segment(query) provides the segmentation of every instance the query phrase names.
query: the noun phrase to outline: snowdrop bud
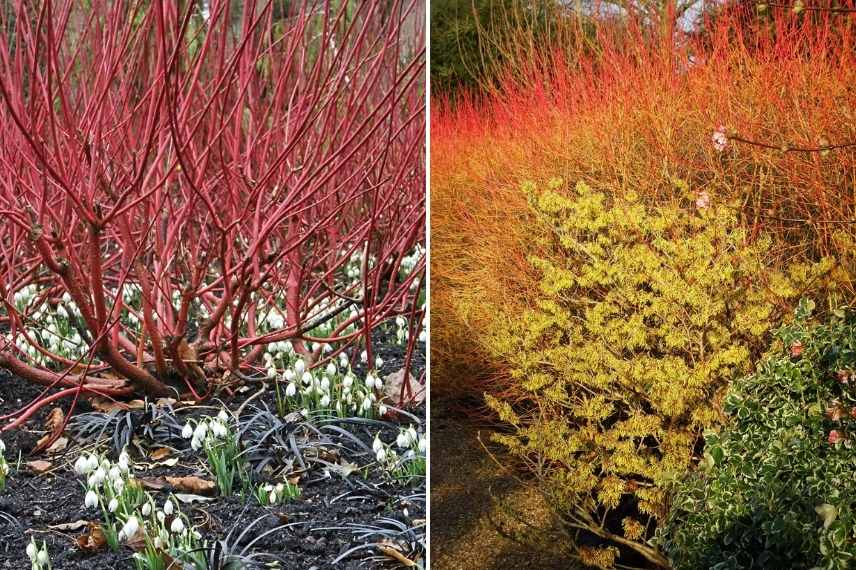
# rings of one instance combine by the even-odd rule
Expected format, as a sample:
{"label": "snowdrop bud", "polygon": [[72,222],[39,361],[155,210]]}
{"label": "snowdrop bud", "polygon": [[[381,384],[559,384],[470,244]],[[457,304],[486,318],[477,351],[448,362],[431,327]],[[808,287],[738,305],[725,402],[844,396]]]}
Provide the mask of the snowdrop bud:
{"label": "snowdrop bud", "polygon": [[269,496],[269,500],[270,504],[276,504],[277,500],[277,495],[276,491],[272,491]]}
{"label": "snowdrop bud", "polygon": [[167,499],[164,504],[163,510],[164,512],[167,516],[171,516],[173,514],[174,510],[174,506],[171,500]]}
{"label": "snowdrop bud", "polygon": [[26,549],[26,553],[30,560],[35,561],[37,554],[37,548],[35,543],[31,539],[31,542],[27,545]]}
{"label": "snowdrop bud", "polygon": [[327,375],[332,377],[336,374],[337,370],[336,366],[333,362],[329,362],[327,366],[325,371]]}
{"label": "snowdrop bud", "polygon": [[294,368],[295,372],[298,376],[302,376],[303,375],[306,368],[304,360],[302,358],[298,358],[294,365]]}
{"label": "snowdrop bud", "polygon": [[118,507],[118,501],[115,497],[109,502],[108,507],[108,511],[112,513],[116,511]]}
{"label": "snowdrop bud", "polygon": [[139,523],[135,515],[128,518],[125,524],[122,528],[122,533],[123,531],[125,537],[129,539],[133,537],[137,532],[139,528]]}
{"label": "snowdrop bud", "polygon": [[290,369],[286,369],[284,374],[284,378],[288,381],[291,382],[295,379],[296,376],[294,371]]}
{"label": "snowdrop bud", "polygon": [[383,449],[383,444],[379,438],[379,435],[376,435],[375,439],[374,439],[372,448],[374,452],[378,452],[382,447]]}
{"label": "snowdrop bud", "polygon": [[364,349],[361,353],[360,358],[361,362],[366,363],[368,358],[367,351],[365,350]]}
{"label": "snowdrop bud", "polygon": [[387,414],[388,410],[387,406],[383,404],[382,403],[379,407],[378,411],[380,416],[383,416]]}
{"label": "snowdrop bud", "polygon": [[150,503],[146,502],[147,503],[144,503],[141,509],[142,514],[147,517],[150,515],[152,511],[152,507]]}
{"label": "snowdrop bud", "polygon": [[372,406],[372,402],[370,398],[366,397],[363,401],[362,404],[362,408],[364,411],[368,411],[371,407]]}
{"label": "snowdrop bud", "polygon": [[374,376],[370,373],[366,376],[365,384],[366,386],[369,390],[373,390],[375,386],[375,380]]}
{"label": "snowdrop bud", "polygon": [[118,466],[112,466],[109,472],[109,476],[111,480],[112,481],[116,481],[121,479],[122,475],[122,473]]}
{"label": "snowdrop bud", "polygon": [[383,360],[379,355],[375,360],[375,367],[376,369],[380,369],[383,365],[384,361]]}
{"label": "snowdrop bud", "polygon": [[415,429],[411,426],[407,429],[410,445],[418,440],[418,435]]}
{"label": "snowdrop bud", "polygon": [[335,408],[338,415],[343,415],[343,408],[341,402],[337,402],[336,406]]}
{"label": "snowdrop bud", "polygon": [[324,354],[332,352],[333,349],[331,345],[328,343],[329,344],[324,344],[322,350]]}
{"label": "snowdrop bud", "polygon": [[378,462],[383,462],[386,460],[387,456],[385,448],[381,448],[376,451],[376,457]]}
{"label": "snowdrop bud", "polygon": [[346,368],[348,365],[348,359],[347,355],[343,352],[339,354],[339,366],[342,368]]}
{"label": "snowdrop bud", "polygon": [[5,443],[0,438],[0,453],[1,453],[5,452],[6,448]]}
{"label": "snowdrop bud", "polygon": [[320,386],[320,387],[322,391],[329,391],[330,387],[330,383],[329,378],[325,377],[321,379]]}
{"label": "snowdrop bud", "polygon": [[98,467],[91,477],[90,479],[92,482],[92,486],[96,486],[103,483],[107,475],[103,467]]}
{"label": "snowdrop bud", "polygon": [[180,517],[176,517],[172,522],[170,528],[171,532],[178,534],[182,533],[185,529],[185,525]]}
{"label": "snowdrop bud", "polygon": [[187,422],[184,426],[181,434],[184,439],[189,439],[193,436],[194,432],[194,430],[192,426],[188,423]]}
{"label": "snowdrop bud", "polygon": [[165,520],[166,516],[165,514],[162,510],[158,510],[156,513],[156,517],[159,522],[163,523]]}
{"label": "snowdrop bud", "polygon": [[118,468],[123,472],[127,472],[130,467],[130,463],[129,465],[130,460],[129,456],[124,450],[119,457],[118,464]]}
{"label": "snowdrop bud", "polygon": [[349,374],[345,376],[342,383],[345,388],[349,388],[353,385],[354,378],[349,372]]}
{"label": "snowdrop bud", "polygon": [[229,418],[229,416],[225,410],[223,409],[219,412],[217,417],[223,422],[228,422]]}
{"label": "snowdrop bud", "polygon": [[377,390],[381,390],[383,386],[383,383],[381,378],[379,377],[375,377],[375,387]]}
{"label": "snowdrop bud", "polygon": [[330,398],[329,396],[325,394],[321,399],[320,401],[320,405],[325,408],[329,406],[330,402]]}
{"label": "snowdrop bud", "polygon": [[290,382],[286,388],[285,393],[287,397],[293,397],[296,395],[297,389],[295,384]]}
{"label": "snowdrop bud", "polygon": [[421,453],[425,453],[427,449],[427,441],[424,437],[419,439],[418,448]]}
{"label": "snowdrop bud", "polygon": [[45,546],[37,553],[37,562],[41,565],[46,565],[49,560],[49,556]]}

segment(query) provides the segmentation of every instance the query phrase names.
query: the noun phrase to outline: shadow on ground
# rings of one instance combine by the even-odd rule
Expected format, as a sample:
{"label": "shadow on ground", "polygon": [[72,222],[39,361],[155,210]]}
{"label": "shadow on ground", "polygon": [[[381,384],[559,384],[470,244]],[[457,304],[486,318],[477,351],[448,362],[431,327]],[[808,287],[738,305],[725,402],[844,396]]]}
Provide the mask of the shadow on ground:
{"label": "shadow on ground", "polygon": [[[528,523],[546,525],[548,517],[546,507],[541,496],[503,474],[478,441],[479,428],[451,415],[444,403],[432,403],[431,432],[431,570],[503,570],[529,567],[547,570],[569,570],[577,567],[571,560],[559,559],[552,553],[536,551],[511,541],[498,533],[490,519],[511,522],[496,505],[491,493],[525,516]],[[482,439],[487,442],[487,431],[482,429]]]}

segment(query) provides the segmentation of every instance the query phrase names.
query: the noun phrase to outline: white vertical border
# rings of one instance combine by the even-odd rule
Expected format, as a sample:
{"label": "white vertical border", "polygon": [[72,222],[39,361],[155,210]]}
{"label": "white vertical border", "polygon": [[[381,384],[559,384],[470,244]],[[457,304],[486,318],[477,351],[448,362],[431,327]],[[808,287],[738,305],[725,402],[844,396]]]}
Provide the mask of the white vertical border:
{"label": "white vertical border", "polygon": [[428,328],[426,351],[426,429],[429,444],[426,456],[426,551],[425,568],[430,569],[431,553],[431,460],[432,450],[431,443],[433,439],[431,432],[431,342],[432,332],[431,313],[431,195],[430,189],[431,173],[431,117],[431,89],[430,72],[431,4],[430,0],[425,0],[425,122],[425,167],[426,225],[425,229],[426,243],[426,315]]}

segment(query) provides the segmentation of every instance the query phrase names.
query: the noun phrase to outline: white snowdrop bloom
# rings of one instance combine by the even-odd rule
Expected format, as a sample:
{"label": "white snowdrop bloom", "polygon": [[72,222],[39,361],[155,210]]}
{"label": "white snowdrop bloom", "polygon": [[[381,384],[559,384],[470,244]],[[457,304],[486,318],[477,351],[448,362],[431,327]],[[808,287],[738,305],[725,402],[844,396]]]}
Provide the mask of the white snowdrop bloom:
{"label": "white snowdrop bloom", "polygon": [[151,514],[152,510],[152,506],[149,502],[145,502],[147,503],[144,503],[141,509],[141,513],[145,516],[147,517]]}
{"label": "white snowdrop bloom", "polygon": [[344,378],[342,382],[343,387],[347,389],[348,389],[352,386],[354,379],[354,378],[349,372]]}
{"label": "white snowdrop bloom", "polygon": [[96,455],[92,454],[88,458],[87,468],[85,472],[90,473],[97,469],[99,461]]}
{"label": "white snowdrop bloom", "polygon": [[191,440],[191,446],[193,450],[199,450],[202,446],[202,439],[195,437]]}
{"label": "white snowdrop bloom", "polygon": [[335,408],[338,415],[343,415],[343,408],[341,402],[337,402]]}
{"label": "white snowdrop bloom", "polygon": [[223,422],[228,422],[229,418],[229,416],[225,410],[221,409],[217,417]]}
{"label": "white snowdrop bloom", "polygon": [[374,376],[370,373],[366,375],[365,383],[366,387],[370,390],[373,390],[375,386],[375,380]]}
{"label": "white snowdrop bloom", "polygon": [[37,547],[34,541],[31,538],[31,542],[27,545],[26,550],[27,555],[31,561],[35,561],[38,551]]}
{"label": "white snowdrop bloom", "polygon": [[379,356],[375,358],[375,368],[378,369],[382,368],[382,367],[384,363],[383,359]]}
{"label": "white snowdrop bloom", "polygon": [[387,459],[387,454],[385,448],[382,447],[376,451],[376,455],[377,461],[382,463],[383,462]]}
{"label": "white snowdrop bloom", "polygon": [[302,373],[302,380],[304,384],[309,385],[313,383],[314,378],[312,374],[307,371]]}
{"label": "white snowdrop bloom", "polygon": [[339,367],[343,368],[347,367],[349,362],[348,359],[347,355],[343,352],[339,354]]}
{"label": "white snowdrop bloom", "polygon": [[268,377],[273,378],[277,377],[277,371],[275,367],[271,366],[267,368],[267,371]]}
{"label": "white snowdrop bloom", "polygon": [[388,410],[387,406],[383,404],[380,404],[378,411],[380,416],[383,416],[387,414]]}
{"label": "white snowdrop bloom", "polygon": [[413,449],[409,449],[405,452],[404,456],[405,458],[410,459],[414,457],[415,457],[415,452]]}
{"label": "white snowdrop bloom", "polygon": [[194,430],[192,426],[188,423],[186,423],[183,428],[181,434],[183,439],[189,439],[193,436],[194,432]]}
{"label": "white snowdrop bloom", "polygon": [[294,365],[295,373],[299,376],[303,375],[306,368],[305,362],[302,358],[298,358]]}
{"label": "white snowdrop bloom", "polygon": [[372,402],[370,398],[366,397],[362,402],[362,408],[364,411],[368,411],[371,407],[372,406]]}
{"label": "white snowdrop bloom", "polygon": [[90,509],[98,506],[98,495],[95,494],[95,491],[87,491],[86,495],[83,499],[83,504],[86,505],[86,508]]}
{"label": "white snowdrop bloom", "polygon": [[38,564],[42,565],[46,565],[49,560],[49,555],[45,546],[39,550],[36,557]]}
{"label": "white snowdrop bloom", "polygon": [[217,438],[221,438],[225,437],[228,433],[228,428],[221,422],[217,420],[212,421],[210,428],[213,435]]}
{"label": "white snowdrop bloom", "polygon": [[115,481],[114,481],[113,485],[115,490],[117,493],[121,493],[124,488],[125,484],[124,479],[119,479]]}
{"label": "white snowdrop bloom", "polygon": [[418,443],[418,448],[420,452],[424,454],[426,452],[427,448],[427,441],[425,437],[421,438],[420,439]]}
{"label": "white snowdrop bloom", "polygon": [[122,477],[122,473],[119,467],[118,466],[114,466],[110,468],[109,472],[109,476],[111,480],[112,481],[116,481],[121,479]]}
{"label": "white snowdrop bloom", "polygon": [[396,443],[399,448],[408,448],[409,444],[408,438],[405,432],[400,432],[396,439]]}
{"label": "white snowdrop bloom", "polygon": [[163,510],[164,512],[167,516],[171,516],[174,512],[174,507],[173,502],[169,499],[167,499],[164,504]]}
{"label": "white snowdrop bloom", "polygon": [[407,428],[407,431],[410,442],[411,445],[416,442],[418,441],[418,434],[415,429],[411,426]]}
{"label": "white snowdrop bloom", "polygon": [[155,548],[159,549],[163,549],[164,545],[164,541],[163,540],[160,536],[156,536],[153,541]]}
{"label": "white snowdrop bloom", "polygon": [[284,373],[284,377],[287,381],[292,382],[295,378],[296,377],[295,372],[291,369],[286,369]]}
{"label": "white snowdrop bloom", "polygon": [[329,406],[330,404],[330,398],[329,396],[325,394],[321,399],[320,401],[320,405],[325,408]]}
{"label": "white snowdrop bloom", "polygon": [[135,535],[139,529],[139,522],[135,516],[130,516],[120,531],[129,539]]}
{"label": "white snowdrop bloom", "polygon": [[101,485],[104,481],[107,475],[103,467],[99,467],[95,471],[90,478],[92,482],[91,486],[96,486]]}
{"label": "white snowdrop bloom", "polygon": [[368,394],[368,397],[372,403],[377,401],[377,397],[373,392]]}
{"label": "white snowdrop bloom", "polygon": [[381,440],[379,438],[379,433],[375,438],[373,442],[372,447],[373,451],[377,453],[382,447],[383,449],[383,444]]}
{"label": "white snowdrop bloom", "polygon": [[85,475],[88,471],[88,458],[84,456],[80,456],[77,460],[74,465],[74,471],[79,475]]}
{"label": "white snowdrop bloom", "polygon": [[203,440],[207,434],[208,426],[206,422],[200,422],[196,427],[193,434],[194,439]]}
{"label": "white snowdrop bloom", "polygon": [[165,520],[166,516],[165,514],[162,510],[158,510],[156,513],[156,517],[159,522],[163,523]]}
{"label": "white snowdrop bloom", "polygon": [[265,352],[263,355],[263,361],[265,365],[270,366],[272,365],[273,361],[273,355],[269,352]]}
{"label": "white snowdrop bloom", "polygon": [[324,344],[322,350],[323,353],[327,354],[331,352],[332,352],[333,348],[330,344]]}
{"label": "white snowdrop bloom", "polygon": [[375,388],[380,391],[383,387],[383,382],[381,378],[376,376],[375,379]]}
{"label": "white snowdrop bloom", "polygon": [[285,393],[287,397],[294,397],[296,394],[297,390],[296,385],[292,382],[291,381],[286,388]]}
{"label": "white snowdrop bloom", "polygon": [[329,391],[330,387],[330,382],[329,378],[325,377],[323,378],[322,378],[319,385],[321,389],[321,390],[326,392]]}
{"label": "white snowdrop bloom", "polygon": [[170,526],[170,530],[172,533],[179,534],[185,531],[185,525],[180,517],[176,517],[172,522]]}
{"label": "white snowdrop bloom", "polygon": [[304,417],[308,417],[310,413],[308,408],[303,408],[301,411],[301,415]]}
{"label": "white snowdrop bloom", "polygon": [[427,331],[423,330],[422,330],[419,335],[418,338],[419,341],[424,343],[427,339]]}
{"label": "white snowdrop bloom", "polygon": [[331,362],[327,364],[325,371],[327,375],[331,377],[335,375],[337,371],[336,365],[332,362]]}
{"label": "white snowdrop bloom", "polygon": [[360,358],[361,362],[366,363],[367,363],[368,358],[367,351],[365,350],[363,350],[360,355]]}
{"label": "white snowdrop bloom", "polygon": [[276,491],[272,491],[269,496],[269,500],[270,504],[276,504],[278,499]]}
{"label": "white snowdrop bloom", "polygon": [[116,511],[118,507],[118,501],[116,498],[112,498],[108,505],[108,511],[112,513]]}
{"label": "white snowdrop bloom", "polygon": [[402,328],[406,326],[406,320],[403,316],[400,316],[396,317],[396,322],[397,326]]}
{"label": "white snowdrop bloom", "polygon": [[60,305],[57,308],[56,312],[59,317],[63,319],[67,319],[68,318],[68,314],[64,306]]}

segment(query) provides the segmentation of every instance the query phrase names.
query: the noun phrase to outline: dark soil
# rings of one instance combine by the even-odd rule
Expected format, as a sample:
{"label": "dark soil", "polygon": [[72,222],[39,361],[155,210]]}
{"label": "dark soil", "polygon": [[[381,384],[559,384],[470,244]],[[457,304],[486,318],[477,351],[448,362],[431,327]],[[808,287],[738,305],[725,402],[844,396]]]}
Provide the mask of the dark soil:
{"label": "dark soil", "polygon": [[[333,566],[333,561],[350,549],[382,540],[383,535],[361,538],[354,532],[329,527],[383,525],[382,518],[397,520],[424,534],[425,508],[425,483],[406,485],[386,479],[373,467],[366,476],[363,469],[346,478],[325,472],[322,465],[314,464],[300,478],[301,496],[291,502],[275,507],[261,507],[252,496],[245,501],[238,497],[214,497],[211,501],[180,505],[209,543],[229,537],[234,546],[240,533],[260,518],[238,543],[243,546],[264,532],[282,526],[254,544],[248,552],[258,554],[259,567],[298,569],[395,567],[398,563],[381,555],[375,547],[359,549]],[[84,520],[99,521],[99,512],[84,507],[82,478],[73,473],[72,465],[86,442],[71,441],[65,451],[53,456],[29,456],[37,440],[44,434],[43,422],[52,405],[40,410],[24,428],[0,432],[7,449],[5,455],[12,468],[5,491],[0,492],[0,568],[25,569],[31,567],[24,550],[32,535],[40,543],[45,540],[56,570],[134,568],[131,549],[123,546],[117,553],[106,549],[94,553],[78,550],[75,541],[81,530],[65,531],[49,527]],[[0,371],[0,416],[17,410],[39,395],[39,387]],[[137,477],[193,474],[210,480],[192,451],[177,449],[178,465],[136,472]],[[381,374],[387,374],[401,368],[404,359],[402,347],[384,343],[377,350],[385,362]],[[357,425],[346,428],[370,447],[376,429]],[[54,465],[49,472],[37,476],[25,463],[35,459],[46,459]],[[255,391],[255,386],[225,401],[225,405],[233,411]],[[271,389],[254,399],[253,404],[276,409]],[[421,350],[415,356],[413,365],[416,378],[424,369],[425,357]],[[394,440],[398,427],[390,424],[381,430],[385,441]],[[362,467],[375,459],[364,456],[344,457]],[[91,411],[86,402],[79,402],[75,414]],[[165,491],[150,491],[160,503],[166,498]],[[413,412],[424,421],[424,405]],[[66,411],[71,401],[61,400],[56,403]],[[413,556],[422,548],[415,543]]]}

